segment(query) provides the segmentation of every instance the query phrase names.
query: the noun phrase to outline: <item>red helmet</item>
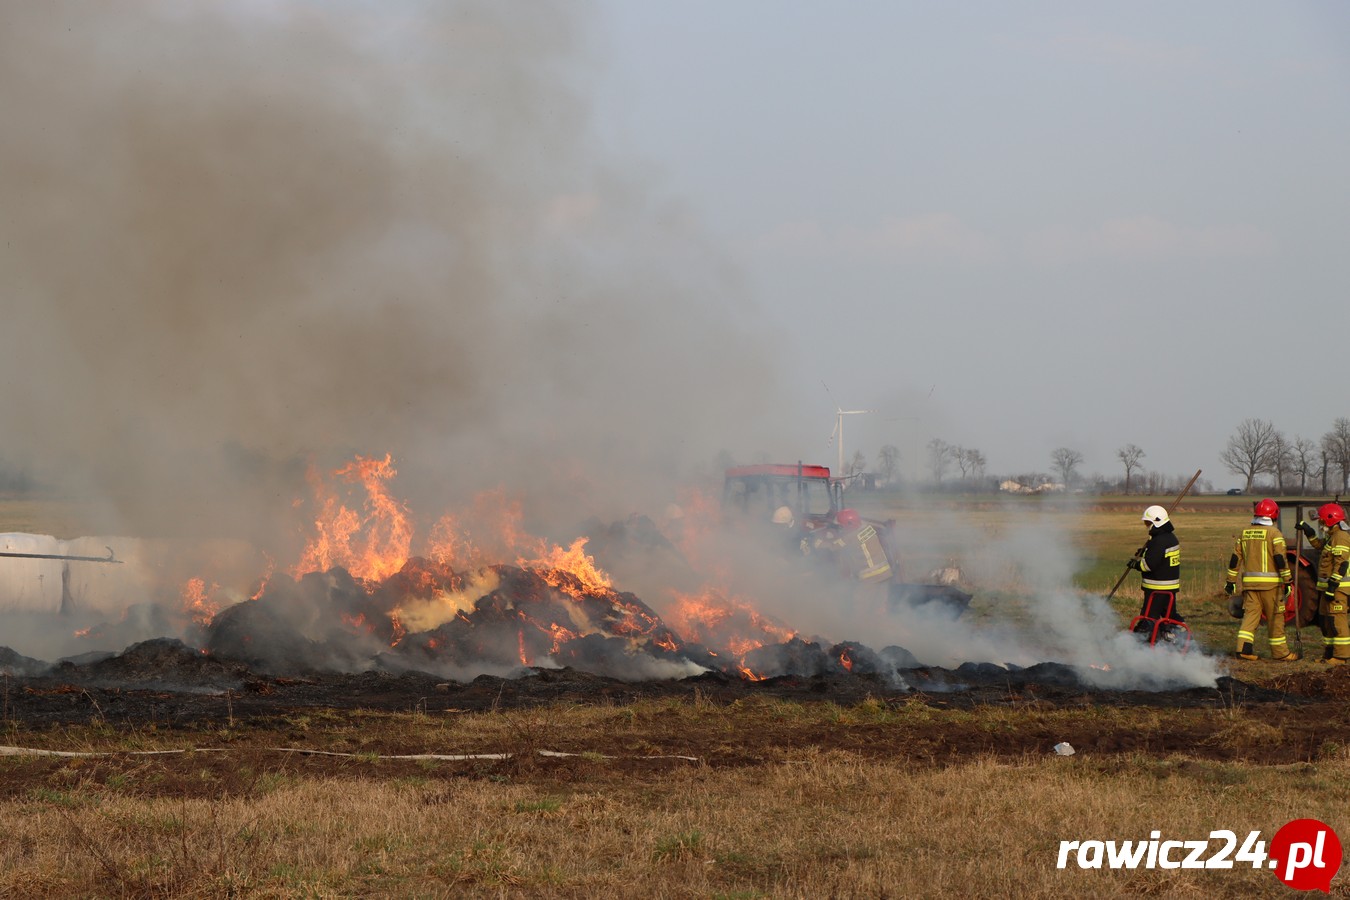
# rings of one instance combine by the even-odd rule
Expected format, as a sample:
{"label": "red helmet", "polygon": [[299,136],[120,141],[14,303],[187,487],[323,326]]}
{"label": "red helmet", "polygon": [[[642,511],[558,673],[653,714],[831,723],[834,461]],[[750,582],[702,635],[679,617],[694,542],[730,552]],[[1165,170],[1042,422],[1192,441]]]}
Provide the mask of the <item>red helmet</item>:
{"label": "red helmet", "polygon": [[861,518],[856,510],[850,508],[840,509],[835,519],[840,527],[855,528],[861,526]]}
{"label": "red helmet", "polygon": [[1269,518],[1273,520],[1279,516],[1279,508],[1277,503],[1271,499],[1267,498],[1259,501],[1255,506],[1255,516]]}
{"label": "red helmet", "polygon": [[1346,519],[1346,515],[1342,507],[1336,503],[1327,503],[1318,509],[1318,519],[1326,528],[1332,528]]}

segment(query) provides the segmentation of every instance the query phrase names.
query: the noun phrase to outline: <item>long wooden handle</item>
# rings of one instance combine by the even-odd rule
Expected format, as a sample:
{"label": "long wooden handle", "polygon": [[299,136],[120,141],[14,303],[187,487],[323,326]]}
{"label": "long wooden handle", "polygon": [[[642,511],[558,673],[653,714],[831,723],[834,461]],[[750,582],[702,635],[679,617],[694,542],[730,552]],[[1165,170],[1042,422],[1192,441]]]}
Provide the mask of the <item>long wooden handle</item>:
{"label": "long wooden handle", "polygon": [[[1123,583],[1132,567],[1133,563],[1141,558],[1147,545],[1137,550],[1107,596],[1108,600],[1112,598]],[[1198,479],[1202,470],[1198,469],[1183,489],[1170,509],[1175,511]]]}

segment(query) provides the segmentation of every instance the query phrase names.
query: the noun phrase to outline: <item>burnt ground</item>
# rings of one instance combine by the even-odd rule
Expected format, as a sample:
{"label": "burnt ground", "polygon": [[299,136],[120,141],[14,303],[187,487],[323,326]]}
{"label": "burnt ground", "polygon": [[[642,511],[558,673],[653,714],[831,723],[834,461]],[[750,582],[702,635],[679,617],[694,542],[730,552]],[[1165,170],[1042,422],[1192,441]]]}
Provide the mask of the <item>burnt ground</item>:
{"label": "burnt ground", "polygon": [[968,662],[956,669],[917,667],[898,669],[896,675],[854,674],[836,669],[813,675],[787,675],[756,681],[715,671],[680,679],[627,681],[574,669],[523,668],[513,677],[482,676],[461,683],[423,672],[318,673],[302,676],[257,674],[244,664],[206,655],[174,639],[156,639],[132,646],[120,654],[65,661],[53,666],[27,661],[0,647],[5,720],[36,728],[89,723],[92,718],[107,724],[172,727],[219,721],[223,709],[234,718],[273,717],[304,709],[404,712],[512,710],[556,704],[613,705],[649,700],[697,700],[723,705],[754,698],[853,705],[872,699],[954,709],[1031,705],[1038,708],[1147,707],[1174,709],[1226,709],[1254,704],[1297,707],[1320,700],[1350,696],[1334,673],[1280,676],[1274,689],[1223,676],[1215,687],[1172,690],[1107,690],[1084,684],[1071,667],[1050,662],[1022,668]]}
{"label": "burnt ground", "polygon": [[[0,796],[19,796],[75,764],[85,780],[116,771],[153,772],[153,791],[176,795],[248,793],[266,772],[391,778],[427,774],[426,761],[383,759],[371,766],[376,755],[508,753],[510,758],[436,762],[441,777],[524,778],[549,782],[646,777],[683,765],[754,766],[807,750],[836,751],[934,766],[982,755],[1015,758],[1048,753],[1057,742],[1069,741],[1080,754],[1126,761],[1139,755],[1264,764],[1313,762],[1340,748],[1327,743],[1350,731],[1350,671],[1282,673],[1262,686],[1223,676],[1216,687],[1166,691],[1102,690],[1083,685],[1070,668],[1050,663],[1014,671],[982,663],[951,670],[912,667],[900,673],[910,687],[876,675],[787,676],[755,682],[715,672],[679,680],[627,682],[570,669],[532,669],[515,678],[482,676],[463,684],[416,672],[268,677],[165,639],[135,646],[118,656],[59,665],[41,674],[27,674],[3,653],[3,745],[69,750],[117,748],[111,755],[84,760],[26,756],[7,760]],[[137,757],[124,751],[132,737],[157,747],[196,748],[192,753]],[[489,716],[498,728],[460,727],[472,713],[526,712],[527,716]],[[568,709],[613,712],[569,727]],[[541,757],[539,750],[578,755]]]}

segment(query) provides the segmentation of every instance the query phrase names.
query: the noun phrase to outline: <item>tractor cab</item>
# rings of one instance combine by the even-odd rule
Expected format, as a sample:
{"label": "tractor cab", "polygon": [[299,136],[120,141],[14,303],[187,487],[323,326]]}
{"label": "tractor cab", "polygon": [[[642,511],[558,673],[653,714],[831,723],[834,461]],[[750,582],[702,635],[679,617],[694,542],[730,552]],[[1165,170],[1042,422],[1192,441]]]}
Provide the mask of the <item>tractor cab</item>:
{"label": "tractor cab", "polygon": [[842,506],[840,482],[831,478],[828,466],[793,464],[764,464],[734,467],[726,470],[722,500],[724,512],[769,522],[781,506],[791,510],[795,522],[804,530],[812,530],[833,525]]}
{"label": "tractor cab", "polygon": [[843,483],[830,475],[829,467],[799,464],[764,464],[734,467],[726,470],[722,502],[724,515],[781,526],[790,524],[779,519],[780,510],[785,507],[791,512],[792,541],[785,543],[796,557],[807,556],[811,563],[832,573],[833,578],[885,586],[891,610],[925,608],[954,619],[964,613],[972,596],[955,586],[902,582],[898,554],[892,544],[894,537],[893,521],[873,522],[861,519],[856,510],[843,508]]}

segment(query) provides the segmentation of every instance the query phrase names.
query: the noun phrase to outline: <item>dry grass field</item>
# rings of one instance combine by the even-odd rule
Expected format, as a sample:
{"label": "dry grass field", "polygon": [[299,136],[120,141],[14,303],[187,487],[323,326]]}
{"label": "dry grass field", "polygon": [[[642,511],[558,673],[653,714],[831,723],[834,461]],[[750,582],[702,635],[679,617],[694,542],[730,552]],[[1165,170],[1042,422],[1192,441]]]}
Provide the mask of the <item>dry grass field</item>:
{"label": "dry grass field", "polygon": [[[1203,839],[1219,828],[1269,837],[1288,820],[1307,817],[1343,824],[1350,753],[1331,736],[1306,757],[1271,763],[1268,750],[1281,736],[1257,711],[936,710],[923,704],[838,706],[753,703],[724,708],[696,702],[441,716],[336,714],[280,724],[183,734],[112,734],[94,728],[10,738],[108,754],[100,757],[0,757],[6,838],[0,845],[0,896],[654,897],[1175,896],[1274,896],[1286,890],[1267,870],[1121,871],[1054,868],[1060,840],[1176,838]],[[1058,757],[1042,749],[1059,735],[1087,747],[1094,732],[1137,733],[1137,750]],[[986,733],[986,751],[942,753],[944,732]],[[507,752],[513,758],[461,761],[389,758],[404,753]],[[1169,733],[1213,727],[1191,747],[1169,744]],[[285,754],[269,747],[300,746],[346,756]],[[574,748],[576,757],[541,757],[544,746]],[[1043,736],[1035,751],[1020,740],[1030,729]],[[192,748],[193,753],[145,755],[136,752]]]}
{"label": "dry grass field", "polygon": [[[41,729],[13,718],[7,680],[0,745],[74,755],[0,754],[0,897],[845,897],[1284,896],[1288,891],[1268,869],[1127,870],[1055,868],[1062,840],[1206,839],[1214,830],[1259,831],[1265,841],[1292,818],[1319,818],[1350,838],[1350,676],[1304,662],[1280,667],[1264,662],[1225,667],[1248,683],[1303,685],[1288,703],[1233,703],[1207,708],[1105,705],[1092,699],[1053,707],[1033,699],[972,708],[947,705],[941,697],[869,698],[852,705],[757,698],[722,704],[703,697],[473,712],[450,709],[382,713],[312,709],[248,722],[223,712],[215,723],[113,727],[91,711],[89,725]],[[973,534],[998,547],[1027,524],[1070,537],[1078,586],[1102,593],[1144,536],[1133,497],[1128,503],[1065,508],[1000,506],[865,509],[915,533],[934,564],[963,560]],[[1188,575],[1182,594],[1202,645],[1226,651],[1235,625],[1217,603],[1229,536],[1245,512],[1240,505],[1178,513]],[[1036,601],[1011,563],[994,590],[977,590],[971,615],[990,616]],[[40,507],[0,507],[0,530],[60,530]],[[1117,607],[1126,620],[1137,601],[1129,582]],[[1059,740],[1079,748],[1073,757],[1050,752]],[[1343,874],[1332,883],[1333,896],[1350,896]]]}

